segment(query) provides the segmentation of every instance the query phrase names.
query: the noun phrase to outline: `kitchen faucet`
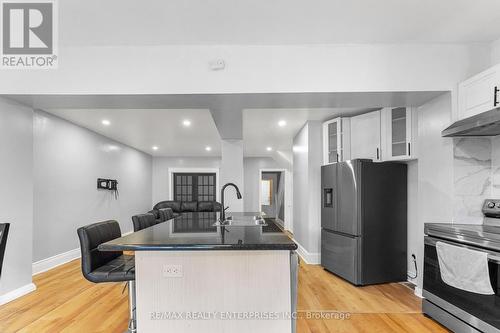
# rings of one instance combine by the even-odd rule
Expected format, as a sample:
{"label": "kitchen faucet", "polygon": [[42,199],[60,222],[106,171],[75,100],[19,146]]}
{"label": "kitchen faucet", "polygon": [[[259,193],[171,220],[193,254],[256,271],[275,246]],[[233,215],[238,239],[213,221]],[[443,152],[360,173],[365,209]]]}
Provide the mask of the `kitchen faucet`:
{"label": "kitchen faucet", "polygon": [[221,223],[223,223],[225,220],[225,212],[228,207],[225,207],[224,196],[225,189],[229,186],[231,186],[235,188],[237,197],[239,199],[243,198],[240,192],[238,186],[233,183],[227,183],[222,187],[220,195],[221,199],[221,204],[222,206],[220,218]]}

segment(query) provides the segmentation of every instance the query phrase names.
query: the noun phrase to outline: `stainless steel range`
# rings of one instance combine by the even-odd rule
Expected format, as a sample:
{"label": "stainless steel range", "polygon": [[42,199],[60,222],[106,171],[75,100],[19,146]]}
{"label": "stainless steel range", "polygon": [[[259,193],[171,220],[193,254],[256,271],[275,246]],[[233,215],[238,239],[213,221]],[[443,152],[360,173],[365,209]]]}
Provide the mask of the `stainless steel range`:
{"label": "stainless steel range", "polygon": [[[500,332],[500,200],[489,199],[484,202],[482,211],[484,215],[483,225],[449,224],[425,224],[425,230],[424,273],[423,290],[424,301],[422,307],[424,313],[455,332]],[[489,277],[494,294],[490,295],[475,293],[453,287],[443,281],[436,248],[438,242],[449,244],[478,251],[487,254]]]}

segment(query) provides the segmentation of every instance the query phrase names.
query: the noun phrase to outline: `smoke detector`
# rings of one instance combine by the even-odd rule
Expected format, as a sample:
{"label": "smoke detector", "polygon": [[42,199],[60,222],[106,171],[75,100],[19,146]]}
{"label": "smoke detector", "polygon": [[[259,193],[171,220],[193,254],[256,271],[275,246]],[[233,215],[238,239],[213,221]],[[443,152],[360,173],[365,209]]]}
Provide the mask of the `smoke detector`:
{"label": "smoke detector", "polygon": [[214,71],[224,70],[225,68],[225,61],[222,59],[216,59],[211,61],[210,60],[209,65],[211,70]]}

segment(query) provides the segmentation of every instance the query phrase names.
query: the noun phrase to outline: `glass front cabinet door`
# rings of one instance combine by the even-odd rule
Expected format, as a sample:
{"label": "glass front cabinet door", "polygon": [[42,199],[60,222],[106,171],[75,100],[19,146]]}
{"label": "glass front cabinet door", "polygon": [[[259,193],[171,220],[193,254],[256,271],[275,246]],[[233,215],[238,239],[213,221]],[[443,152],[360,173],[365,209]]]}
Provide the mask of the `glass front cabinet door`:
{"label": "glass front cabinet door", "polygon": [[350,130],[349,118],[337,118],[327,121],[323,125],[323,164],[330,164],[346,160],[350,158],[350,139],[349,128]]}
{"label": "glass front cabinet door", "polygon": [[382,126],[387,127],[381,131],[385,134],[385,153],[382,160],[399,160],[412,159],[416,158],[416,149],[414,137],[416,133],[416,119],[414,110],[410,107],[396,107],[392,108],[384,108]]}

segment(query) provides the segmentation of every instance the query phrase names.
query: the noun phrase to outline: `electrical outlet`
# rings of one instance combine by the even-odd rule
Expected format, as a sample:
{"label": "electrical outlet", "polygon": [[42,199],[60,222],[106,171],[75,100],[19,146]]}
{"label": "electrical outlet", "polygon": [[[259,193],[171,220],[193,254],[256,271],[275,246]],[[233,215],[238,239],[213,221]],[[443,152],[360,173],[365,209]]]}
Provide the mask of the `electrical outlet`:
{"label": "electrical outlet", "polygon": [[168,278],[179,278],[183,277],[183,269],[182,265],[164,265],[163,268],[163,277]]}

